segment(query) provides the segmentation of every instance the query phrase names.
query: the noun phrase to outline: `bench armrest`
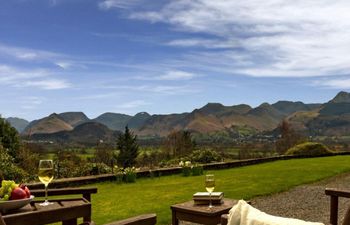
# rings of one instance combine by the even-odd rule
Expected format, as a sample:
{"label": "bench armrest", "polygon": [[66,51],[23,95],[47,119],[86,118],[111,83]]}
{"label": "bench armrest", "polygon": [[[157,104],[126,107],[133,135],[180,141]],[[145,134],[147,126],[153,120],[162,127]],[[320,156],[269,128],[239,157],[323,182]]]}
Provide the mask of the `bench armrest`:
{"label": "bench armrest", "polygon": [[104,225],[155,225],[157,221],[156,218],[156,214],[144,214],[142,215],[141,215],[133,217],[127,219],[114,222],[106,224]]}
{"label": "bench armrest", "polygon": [[325,190],[325,194],[330,196],[334,196],[341,197],[350,198],[350,192],[345,190],[343,190],[332,188],[326,188]]}
{"label": "bench armrest", "polygon": [[[330,196],[330,223],[333,225],[337,225],[338,223],[338,198],[341,197],[350,198],[350,192],[348,191],[332,188],[326,188],[325,190],[325,194]],[[350,216],[348,215],[349,211],[347,212],[346,216]]]}
{"label": "bench armrest", "polygon": [[6,225],[2,217],[1,211],[0,213],[0,225]]}
{"label": "bench armrest", "polygon": [[[83,195],[83,197],[89,201],[91,201],[91,194],[93,194],[97,193],[97,188],[93,188],[66,188],[52,189],[48,189],[48,195],[52,196],[63,195],[72,195],[79,194]],[[35,190],[31,190],[31,194],[37,197],[44,197],[45,195],[45,190],[43,189],[39,189]]]}

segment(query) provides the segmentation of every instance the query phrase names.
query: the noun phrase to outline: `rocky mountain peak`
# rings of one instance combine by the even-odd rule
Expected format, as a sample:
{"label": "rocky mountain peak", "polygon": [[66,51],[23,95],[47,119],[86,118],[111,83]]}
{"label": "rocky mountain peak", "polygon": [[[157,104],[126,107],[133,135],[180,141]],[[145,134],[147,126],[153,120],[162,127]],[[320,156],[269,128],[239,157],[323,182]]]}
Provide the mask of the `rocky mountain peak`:
{"label": "rocky mountain peak", "polygon": [[343,91],[340,92],[329,102],[334,103],[350,103],[350,93]]}

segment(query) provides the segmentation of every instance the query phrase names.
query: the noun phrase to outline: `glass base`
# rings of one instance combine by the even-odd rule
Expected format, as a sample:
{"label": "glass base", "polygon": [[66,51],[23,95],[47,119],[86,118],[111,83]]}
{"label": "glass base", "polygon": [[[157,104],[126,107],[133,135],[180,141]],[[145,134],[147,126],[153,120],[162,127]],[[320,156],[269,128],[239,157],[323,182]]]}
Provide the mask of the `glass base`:
{"label": "glass base", "polygon": [[53,203],[48,201],[48,200],[43,201],[45,202],[38,204],[41,206],[46,206],[54,204]]}

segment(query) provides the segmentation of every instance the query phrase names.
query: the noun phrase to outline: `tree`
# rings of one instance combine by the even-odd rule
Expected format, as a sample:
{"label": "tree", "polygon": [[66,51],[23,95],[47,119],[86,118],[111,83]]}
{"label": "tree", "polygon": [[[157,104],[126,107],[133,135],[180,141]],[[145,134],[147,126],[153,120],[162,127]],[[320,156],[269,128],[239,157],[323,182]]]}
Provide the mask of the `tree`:
{"label": "tree", "polygon": [[137,143],[137,136],[132,133],[129,129],[127,125],[125,128],[125,132],[124,133],[119,135],[117,141],[117,149],[119,150],[119,154],[117,158],[117,163],[124,168],[131,167],[135,165],[137,156],[138,156],[139,151],[139,147]]}
{"label": "tree", "polygon": [[192,139],[191,133],[188,131],[172,131],[167,137],[164,144],[165,149],[166,149],[171,153],[173,157],[180,157],[191,154],[193,151],[195,147],[195,143]]}
{"label": "tree", "polygon": [[19,161],[17,159],[17,154],[19,150],[20,146],[19,136],[17,130],[11,126],[9,122],[8,122],[3,118],[0,117],[0,143],[3,147],[8,153],[9,155],[15,159],[15,161]]}
{"label": "tree", "polygon": [[107,165],[112,167],[113,165],[113,151],[111,147],[102,143],[101,143],[97,145],[96,150],[94,154],[95,162],[99,163],[103,163]]}
{"label": "tree", "polygon": [[280,131],[281,136],[280,137],[276,142],[276,150],[279,154],[283,154],[290,148],[296,145],[306,141],[306,138],[300,134],[297,133],[290,125],[287,120],[284,119],[278,128]]}
{"label": "tree", "polygon": [[14,180],[19,183],[20,182],[21,182],[27,178],[28,178],[28,174],[14,163],[14,158],[10,155],[8,153],[2,146],[0,143],[0,183],[2,179],[10,180]]}

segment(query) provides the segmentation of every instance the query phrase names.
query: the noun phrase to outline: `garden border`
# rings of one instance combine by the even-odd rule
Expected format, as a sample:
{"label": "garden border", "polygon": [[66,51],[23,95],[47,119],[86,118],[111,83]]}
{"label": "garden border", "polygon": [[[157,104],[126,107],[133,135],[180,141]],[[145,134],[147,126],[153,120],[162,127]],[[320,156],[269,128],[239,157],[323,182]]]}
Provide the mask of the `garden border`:
{"label": "garden border", "polygon": [[[325,154],[320,156],[286,156],[286,155],[271,157],[254,159],[240,160],[229,162],[221,162],[205,164],[202,165],[205,170],[209,170],[210,169],[214,170],[219,169],[225,169],[253,165],[281,160],[285,160],[301,158],[311,158],[332,156],[343,155],[350,155],[350,152],[340,152],[336,153]],[[50,183],[50,188],[59,188],[71,186],[77,186],[99,182],[110,181],[116,180],[116,176],[113,174],[104,174],[102,175],[96,175],[90,176],[69,178],[57,179]],[[159,177],[165,175],[169,175],[178,174],[182,172],[182,167],[173,167],[171,168],[163,168],[152,170],[147,170],[137,171],[137,177],[151,177],[151,173],[153,177]],[[44,188],[44,184],[37,182],[35,183],[28,183],[27,186],[31,189],[40,189]]]}

